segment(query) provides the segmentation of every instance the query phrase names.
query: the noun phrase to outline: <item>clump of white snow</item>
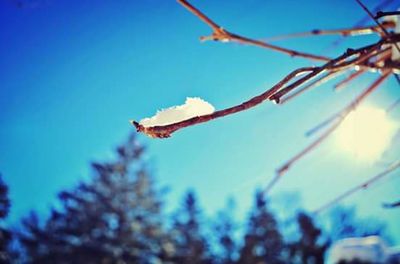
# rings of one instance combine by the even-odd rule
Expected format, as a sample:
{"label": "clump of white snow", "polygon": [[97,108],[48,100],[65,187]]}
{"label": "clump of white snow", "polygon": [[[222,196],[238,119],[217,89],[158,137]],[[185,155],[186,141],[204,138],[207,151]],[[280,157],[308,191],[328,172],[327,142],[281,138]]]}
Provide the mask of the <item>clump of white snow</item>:
{"label": "clump of white snow", "polygon": [[213,113],[215,109],[211,104],[198,97],[193,97],[195,98],[188,97],[183,105],[174,106],[166,109],[160,110],[153,116],[149,118],[144,118],[139,122],[142,126],[147,127],[167,125],[188,119],[193,117],[205,115]]}

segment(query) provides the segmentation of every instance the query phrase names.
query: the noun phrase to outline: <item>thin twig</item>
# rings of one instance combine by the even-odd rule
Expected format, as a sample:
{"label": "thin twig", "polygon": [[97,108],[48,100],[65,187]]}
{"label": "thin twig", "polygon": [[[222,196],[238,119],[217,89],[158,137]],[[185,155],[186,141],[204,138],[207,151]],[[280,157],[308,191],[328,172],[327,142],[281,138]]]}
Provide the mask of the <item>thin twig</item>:
{"label": "thin twig", "polygon": [[276,172],[274,176],[270,182],[268,184],[262,191],[262,195],[266,195],[266,194],[270,193],[270,191],[273,187],[278,182],[282,175],[280,173]]}
{"label": "thin twig", "polygon": [[[379,26],[367,26],[365,27],[359,27],[343,29],[328,30],[324,30],[316,29],[311,31],[295,33],[265,38],[262,40],[269,41],[273,41],[284,40],[292,38],[306,37],[310,36],[329,35],[335,35],[350,36],[363,35],[382,32]],[[396,24],[392,21],[384,21],[381,25],[385,28],[394,28]]]}
{"label": "thin twig", "polygon": [[359,77],[367,71],[366,69],[362,69],[360,70],[355,72],[349,75],[349,76],[338,83],[334,85],[334,90],[338,91],[339,90],[343,88],[350,82],[355,79]]}
{"label": "thin twig", "polygon": [[[368,15],[368,16],[372,18],[376,24],[380,27],[383,33],[389,38],[391,38],[391,35],[382,25],[375,17],[367,7],[363,4],[361,0],[356,0],[357,2]],[[400,48],[396,41],[393,44],[400,53]]]}
{"label": "thin twig", "polygon": [[394,73],[395,74],[393,74],[398,84],[400,85],[400,79],[399,75]]}
{"label": "thin twig", "polygon": [[301,52],[281,47],[267,43],[257,40],[252,39],[238,35],[230,33],[230,39],[239,43],[246,44],[250,44],[264,48],[273,50],[288,54],[292,57],[301,57],[313,60],[322,61],[328,61],[331,59],[329,58],[324,56],[314,55],[309,53]]}
{"label": "thin twig", "polygon": [[376,80],[366,89],[359,95],[346,107],[341,111],[339,116],[336,122],[329,127],[324,133],[309,145],[289,160],[277,170],[276,175],[268,185],[268,190],[269,192],[272,188],[278,181],[276,178],[282,177],[293,165],[295,163],[317,147],[324,142],[326,138],[333,133],[350,113],[352,111],[357,108],[358,105],[369,95],[378,88],[381,83],[389,76],[390,72],[388,71],[381,76]]}
{"label": "thin twig", "polygon": [[[384,0],[374,7],[373,12],[376,12],[386,7],[391,4],[394,0]],[[328,46],[325,50],[325,52],[327,52],[331,50],[331,48],[333,48],[339,45],[344,39],[344,37],[340,37],[337,39]],[[356,22],[353,26],[354,27],[360,27],[367,23],[370,18],[367,14],[366,16]]]}
{"label": "thin twig", "polygon": [[[307,67],[298,69],[293,71],[267,91],[240,104],[206,115],[198,116],[185,120],[170,124],[150,127],[146,127],[135,121],[131,121],[136,128],[138,132],[142,132],[152,137],[164,138],[169,136],[174,132],[182,128],[205,122],[252,108],[266,100],[270,100],[279,103],[282,97],[299,87],[308,83],[320,75],[326,72],[340,72],[355,67],[359,67],[362,69],[379,69],[386,72],[386,65],[382,67],[369,62],[370,59],[386,50],[381,49],[382,45],[392,43],[397,41],[398,36],[391,38],[385,38],[374,44],[357,49],[349,49],[342,55],[334,59],[328,61],[323,65],[319,67]],[[228,36],[229,38],[250,43],[258,43],[257,41],[245,38],[228,32],[223,29],[217,24],[185,0],[179,0],[177,1],[211,27],[219,40]],[[304,73],[308,73],[289,84],[294,78]],[[325,78],[321,78],[317,83]],[[389,69],[392,70],[391,66]]]}
{"label": "thin twig", "polygon": [[378,11],[374,18],[377,19],[379,19],[386,16],[400,15],[400,11],[394,11],[386,12]]}
{"label": "thin twig", "polygon": [[391,208],[400,207],[400,201],[396,201],[398,202],[388,203],[384,203],[381,205],[385,208]]}
{"label": "thin twig", "polygon": [[277,170],[278,172],[281,176],[285,173],[291,168],[293,164],[302,158],[311,151],[313,150],[326,140],[325,139],[333,133],[338,127],[342,122],[345,119],[346,115],[341,115],[339,119],[330,127],[319,137],[310,144],[300,152],[298,153],[294,156]]}
{"label": "thin twig", "polygon": [[340,122],[337,122],[327,130],[316,140],[311,144],[309,145],[299,153],[293,157],[287,162],[284,165],[277,169],[275,174],[271,181],[267,184],[267,187],[263,190],[263,194],[268,194],[271,190],[290,168],[292,165],[294,163],[323,142],[340,124]]}
{"label": "thin twig", "polygon": [[390,166],[384,171],[371,178],[364,182],[354,187],[343,193],[326,204],[314,211],[314,215],[320,213],[335,204],[359,191],[366,189],[377,181],[388,175],[393,171],[399,168],[400,166],[400,161],[397,161]]}
{"label": "thin twig", "polygon": [[[325,127],[340,117],[342,111],[340,111],[327,119],[313,128],[306,132],[305,134],[307,137],[310,136],[321,129]],[[348,77],[337,84],[335,86],[336,91],[340,86],[342,89],[343,85],[344,85],[351,81],[355,79],[365,72],[366,72],[366,69],[362,69],[360,70],[355,72]],[[384,60],[389,56],[390,56],[390,53],[386,54],[386,52],[392,50],[389,48],[385,50],[384,49],[385,55],[381,56],[375,63],[378,63]],[[393,74],[396,76],[398,75]]]}
{"label": "thin twig", "polygon": [[215,31],[217,31],[221,29],[221,27],[209,18],[199,10],[188,2],[189,1],[182,0],[178,0],[178,4],[179,3],[195,15],[208,25]]}
{"label": "thin twig", "polygon": [[[380,42],[357,49],[349,49],[342,55],[328,62],[322,66],[317,68],[312,72],[308,75],[313,75],[310,77],[315,77],[319,74],[327,70],[343,70],[352,67],[356,66],[361,63],[370,58],[374,53],[377,50],[382,46],[383,42],[381,40]],[[274,94],[270,99],[279,104],[281,98],[303,83],[300,78],[300,80],[288,86],[283,88]],[[350,58],[359,55],[355,59],[347,61]],[[310,79],[312,78],[308,78],[307,81]],[[306,76],[302,78],[306,78]]]}
{"label": "thin twig", "polygon": [[387,108],[385,111],[387,113],[389,113],[399,105],[400,105],[400,98],[399,98],[388,107]]}
{"label": "thin twig", "polygon": [[[350,82],[356,79],[366,72],[367,72],[368,68],[364,67],[365,68],[361,68],[357,71],[349,75],[349,76],[338,83],[334,85],[334,90],[337,91],[341,90],[342,89]],[[384,49],[379,52],[376,54],[374,55],[380,55],[378,59],[373,63],[378,66],[380,64],[390,57],[392,49],[390,47],[385,49]]]}
{"label": "thin twig", "polygon": [[[293,71],[271,88],[259,95],[254,97],[243,103],[226,109],[220,110],[208,115],[198,116],[178,122],[166,125],[149,127],[145,127],[136,121],[131,121],[136,128],[138,132],[142,132],[151,137],[162,138],[168,137],[174,132],[182,128],[205,122],[228,115],[243,111],[256,106],[267,100],[272,100],[279,103],[280,97],[321,74],[325,71],[330,70],[342,70],[351,67],[361,62],[368,57],[370,53],[380,48],[387,40],[382,40],[375,44],[366,46],[355,50],[351,49],[347,50],[344,54],[335,59],[334,59],[319,67],[304,67]],[[309,73],[285,87],[286,84],[294,78],[307,72]],[[350,61],[346,61],[349,58],[353,57],[356,56],[356,58]]]}
{"label": "thin twig", "polygon": [[306,91],[310,90],[312,88],[319,86],[340,75],[345,73],[345,71],[331,71],[326,74],[318,79],[304,86],[292,93],[284,97],[280,100],[280,104],[284,104],[291,100],[292,99],[300,95]]}
{"label": "thin twig", "polygon": [[[305,134],[307,137],[310,136],[321,129],[325,127],[331,123],[339,118],[341,114],[341,111],[340,111],[327,119],[313,128],[306,132]],[[333,87],[337,90],[339,88],[343,88],[344,85],[360,76],[362,74],[366,72],[366,69],[362,69],[360,70],[355,72],[337,84]],[[377,63],[386,59],[386,55],[378,59],[376,62]],[[390,51],[390,47],[389,49],[386,51]],[[396,76],[398,75],[393,74]],[[386,54],[389,55],[391,54]]]}
{"label": "thin twig", "polygon": [[131,122],[136,128],[138,132],[142,132],[146,134],[151,137],[160,138],[165,138],[170,136],[174,132],[182,128],[209,121],[218,118],[239,112],[246,110],[260,104],[266,100],[271,96],[284,85],[292,79],[306,72],[313,72],[314,67],[307,67],[303,68],[300,68],[293,71],[271,88],[263,93],[241,104],[232,107],[217,111],[211,114],[200,116],[198,116],[172,124],[161,126],[145,127],[137,122],[132,120]]}
{"label": "thin twig", "polygon": [[187,1],[185,0],[177,0],[180,4],[212,28],[213,32],[211,36],[206,37],[202,37],[201,40],[218,40],[224,42],[231,41],[235,41],[244,44],[250,44],[284,53],[293,57],[297,57],[295,56],[311,59],[321,61],[329,61],[330,59],[326,57],[311,54],[297,51],[285,48],[270,44],[257,40],[252,39],[232,33],[226,30],[220,26],[202,12]]}
{"label": "thin twig", "polygon": [[317,125],[311,129],[306,132],[305,135],[306,137],[310,137],[311,136],[322,129],[340,118],[341,116],[342,111],[338,111],[340,112],[336,113],[322,122]]}

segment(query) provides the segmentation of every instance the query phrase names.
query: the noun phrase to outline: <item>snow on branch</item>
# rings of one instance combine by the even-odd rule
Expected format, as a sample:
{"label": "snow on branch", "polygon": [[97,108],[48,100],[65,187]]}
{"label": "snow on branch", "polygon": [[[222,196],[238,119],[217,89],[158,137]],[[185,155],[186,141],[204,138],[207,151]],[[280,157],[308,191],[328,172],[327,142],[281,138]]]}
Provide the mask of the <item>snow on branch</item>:
{"label": "snow on branch", "polygon": [[[351,28],[335,30],[316,30],[301,33],[285,35],[275,38],[275,40],[313,35],[331,35],[335,34],[346,36],[377,33],[381,39],[375,43],[355,49],[348,49],[339,56],[333,59],[321,56],[285,48],[265,42],[235,34],[223,28],[186,0],[176,0],[180,4],[211,28],[212,35],[199,38],[204,41],[211,40],[222,42],[234,42],[251,45],[283,53],[293,57],[300,57],[322,62],[323,65],[299,68],[292,71],[275,84],[269,87],[262,93],[243,102],[224,109],[215,111],[214,106],[199,98],[187,98],[185,104],[158,111],[153,117],[143,119],[139,122],[131,121],[138,131],[154,138],[168,138],[173,133],[183,128],[210,121],[215,119],[247,110],[267,101],[271,101],[277,104],[283,104],[297,97],[307,90],[316,87],[329,80],[348,73],[349,75],[341,80],[334,86],[336,90],[341,90],[348,84],[368,72],[378,72],[380,76],[373,82],[348,105],[331,117],[311,130],[308,134],[313,134],[323,129],[320,135],[306,147],[278,168],[274,176],[263,191],[264,195],[269,192],[292,166],[323,143],[363,101],[393,74],[400,84],[400,17],[399,12],[381,12],[374,16],[360,0],[356,0],[377,25],[364,27],[360,26]],[[396,169],[400,167],[400,163],[397,162],[386,170],[367,181],[351,189],[320,208],[318,212],[354,193],[367,187]],[[395,19],[378,22],[379,18],[395,15]],[[390,109],[394,108],[397,104],[396,102]]]}
{"label": "snow on branch", "polygon": [[204,111],[195,111],[191,113],[183,113],[186,108],[186,104],[206,102],[202,101],[189,101],[184,105],[158,112],[153,118],[144,119],[139,122],[131,121],[138,131],[155,138],[163,138],[170,137],[172,133],[183,128],[205,122],[249,109],[267,101],[272,101],[279,104],[284,103],[298,96],[308,89],[318,86],[330,79],[334,78],[352,70],[360,71],[339,82],[338,87],[342,87],[349,82],[357,78],[363,73],[367,71],[400,74],[400,63],[392,59],[394,48],[400,40],[400,34],[390,34],[387,30],[396,26],[396,22],[387,22],[382,24],[377,21],[377,26],[363,27],[328,31],[320,30],[318,34],[354,34],[379,33],[381,39],[376,43],[356,49],[348,49],[341,55],[333,59],[325,57],[296,51],[238,35],[227,31],[186,0],[176,0],[180,4],[209,26],[213,31],[211,36],[200,38],[204,40],[213,40],[223,42],[235,41],[241,43],[253,45],[283,53],[292,56],[297,56],[324,62],[322,65],[295,69],[274,85],[262,93],[244,102],[225,109],[214,111],[214,107],[207,105]]}
{"label": "snow on branch", "polygon": [[382,48],[385,44],[390,43],[391,39],[383,39],[374,44],[356,49],[349,49],[340,56],[327,62],[321,66],[317,67],[305,67],[294,70],[273,86],[261,94],[250,99],[242,103],[225,109],[202,115],[198,114],[183,120],[177,120],[173,123],[164,124],[158,123],[145,123],[132,121],[138,132],[144,133],[151,137],[160,138],[170,137],[172,133],[182,128],[206,122],[218,118],[243,111],[254,107],[268,100],[278,103],[284,101],[286,95],[290,96],[290,93],[303,85],[308,85],[310,81],[319,76],[326,73],[344,71],[357,67],[361,69],[376,70],[386,71],[385,70],[393,71],[393,68],[388,69],[387,66],[368,62],[371,58],[375,58],[391,48],[390,47]]}
{"label": "snow on branch", "polygon": [[213,113],[215,109],[211,104],[197,97],[194,98],[188,97],[183,105],[175,106],[165,109],[158,111],[153,117],[147,118],[142,119],[139,124],[145,127],[160,126],[166,125],[178,122],[183,120],[192,118],[193,117],[205,115]]}

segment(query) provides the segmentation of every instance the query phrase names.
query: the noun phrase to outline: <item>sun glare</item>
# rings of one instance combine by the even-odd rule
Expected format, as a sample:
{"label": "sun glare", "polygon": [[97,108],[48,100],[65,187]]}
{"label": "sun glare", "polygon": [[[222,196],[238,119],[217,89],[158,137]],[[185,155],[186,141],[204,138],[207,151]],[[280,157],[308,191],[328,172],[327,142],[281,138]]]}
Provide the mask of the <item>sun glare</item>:
{"label": "sun glare", "polygon": [[360,107],[356,110],[349,114],[349,115],[339,127],[337,133],[337,142],[341,149],[361,160],[372,161],[379,159],[390,143],[391,139],[394,135],[396,127],[396,123],[388,117],[384,110],[372,107]]}

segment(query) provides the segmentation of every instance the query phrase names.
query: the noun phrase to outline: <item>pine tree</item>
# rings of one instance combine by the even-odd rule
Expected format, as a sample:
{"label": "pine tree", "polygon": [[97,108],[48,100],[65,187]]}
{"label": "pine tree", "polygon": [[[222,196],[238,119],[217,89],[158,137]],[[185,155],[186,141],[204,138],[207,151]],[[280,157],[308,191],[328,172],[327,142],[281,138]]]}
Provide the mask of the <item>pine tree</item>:
{"label": "pine tree", "polygon": [[324,262],[324,256],[326,251],[329,246],[330,242],[328,241],[321,244],[319,240],[322,234],[322,230],[316,227],[314,223],[312,218],[308,215],[302,212],[297,215],[297,222],[300,234],[300,240],[288,245],[290,252],[290,262],[295,263],[297,259],[304,264],[314,263],[316,264]]}
{"label": "pine tree", "polygon": [[176,249],[176,255],[173,260],[177,263],[189,263],[194,264],[207,263],[211,263],[209,248],[209,246],[201,230],[201,212],[197,203],[196,197],[193,191],[188,191],[184,199],[183,206],[174,217],[173,230],[174,238]]}
{"label": "pine tree", "polygon": [[268,210],[266,201],[261,192],[257,192],[255,198],[255,204],[250,215],[248,223],[247,231],[244,238],[244,244],[240,252],[239,263],[246,264],[270,264],[283,263],[281,257],[283,246],[283,239],[281,233],[279,232],[277,222],[273,214]]}
{"label": "pine tree", "polygon": [[27,261],[33,263],[156,263],[173,253],[172,244],[163,225],[162,206],[159,191],[154,188],[152,180],[145,168],[145,164],[142,160],[144,149],[138,142],[133,135],[127,143],[117,149],[118,157],[115,162],[93,163],[94,177],[90,182],[82,182],[74,189],[60,192],[59,197],[61,208],[52,210],[51,216],[42,225],[34,212],[22,221],[25,229],[20,235],[20,240],[25,250]]}
{"label": "pine tree", "polygon": [[[4,226],[0,226],[0,263],[10,263],[9,244],[12,238],[12,233],[7,229]],[[0,219],[1,223],[8,216],[11,203],[8,196],[8,187],[4,181],[3,180],[1,174],[0,175]]]}
{"label": "pine tree", "polygon": [[235,237],[235,232],[237,229],[237,224],[234,222],[233,217],[234,202],[231,198],[228,202],[227,207],[224,211],[219,212],[217,222],[214,227],[215,237],[216,235],[218,245],[217,246],[220,250],[218,261],[218,263],[225,264],[231,264],[235,263],[237,247]]}

